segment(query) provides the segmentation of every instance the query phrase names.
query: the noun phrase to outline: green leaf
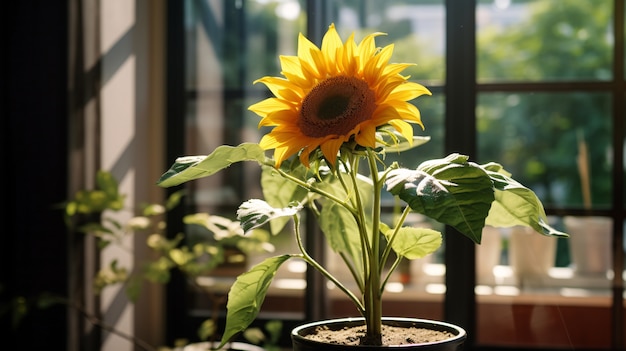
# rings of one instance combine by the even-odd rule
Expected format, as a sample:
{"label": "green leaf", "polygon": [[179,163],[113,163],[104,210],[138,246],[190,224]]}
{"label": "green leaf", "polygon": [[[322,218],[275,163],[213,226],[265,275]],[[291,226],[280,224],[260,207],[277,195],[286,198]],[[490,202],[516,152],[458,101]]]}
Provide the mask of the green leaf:
{"label": "green leaf", "polygon": [[269,320],[265,325],[265,330],[269,333],[270,337],[270,343],[275,345],[278,341],[280,337],[283,326],[283,325],[282,321],[278,320]]}
{"label": "green leaf", "polygon": [[240,221],[245,233],[246,232],[259,227],[276,218],[283,217],[292,217],[298,213],[302,208],[302,206],[298,204],[280,209],[272,207],[265,201],[257,199],[252,199],[241,204],[237,212],[237,217]]}
{"label": "green leaf", "polygon": [[202,323],[198,330],[198,335],[199,339],[204,341],[209,339],[216,332],[217,328],[216,323],[211,319],[207,319]]}
{"label": "green leaf", "polygon": [[76,193],[73,200],[67,203],[65,210],[67,216],[71,217],[77,214],[96,214],[104,212],[106,210],[119,211],[124,207],[125,195],[120,194],[117,181],[109,171],[97,171],[96,180],[97,189],[91,190],[81,190]]}
{"label": "green leaf", "polygon": [[141,292],[142,282],[140,277],[130,277],[132,278],[128,279],[127,284],[125,290],[128,297],[131,302],[136,303],[138,299]]}
{"label": "green leaf", "polygon": [[480,243],[483,228],[492,203],[495,199],[493,185],[490,177],[481,167],[468,161],[468,156],[452,154],[445,158],[427,161],[421,164],[416,170],[400,169],[392,170],[388,175],[386,182],[387,189],[394,195],[398,196],[408,204],[413,211],[423,214],[440,222],[451,226],[475,242]]}
{"label": "green leaf", "polygon": [[[442,244],[442,237],[441,233],[433,229],[425,228],[402,227],[399,230],[391,244],[394,251],[400,256],[402,256],[408,259],[416,259],[424,257],[436,251]],[[385,236],[389,240],[393,230],[389,229],[384,232]]]}
{"label": "green leaf", "polygon": [[[353,215],[345,208],[337,203],[321,197],[321,210],[319,220],[320,228],[329,242],[329,245],[335,252],[342,253],[351,258],[354,268],[362,272],[362,250],[359,229]],[[351,195],[346,193],[346,191],[339,181],[329,175],[325,180],[314,184],[314,186],[341,199],[348,199]],[[357,185],[364,208],[369,208],[373,200],[374,189],[370,178],[358,175],[357,180]],[[371,217],[366,216],[366,223],[364,224],[366,228],[371,228]]]}
{"label": "green leaf", "polygon": [[547,236],[569,237],[568,235],[553,228],[547,222],[547,218],[545,211],[541,202],[533,191],[508,176],[508,173],[502,169],[496,172],[488,171],[493,181],[496,188],[495,195],[495,199],[485,223],[495,227],[508,227],[518,225],[527,226],[532,228],[537,232]]}
{"label": "green leaf", "polygon": [[282,255],[269,258],[251,268],[248,272],[239,275],[230,290],[228,295],[226,325],[223,337],[218,349],[222,347],[232,338],[237,334],[245,330],[254,320],[259,312],[268,290],[278,268],[293,255]]}
{"label": "green leaf", "polygon": [[160,204],[159,204],[153,203],[155,204],[149,204],[144,207],[142,211],[143,215],[149,217],[161,215],[165,213],[166,211],[166,207]]}
{"label": "green leaf", "polygon": [[167,198],[166,204],[165,206],[167,210],[171,210],[179,205],[181,201],[182,197],[186,195],[186,189],[182,189],[174,192]]}
{"label": "green leaf", "polygon": [[263,332],[260,328],[249,328],[244,331],[244,335],[243,335],[245,339],[254,344],[257,345],[261,344],[266,338],[265,334]]}
{"label": "green leaf", "polygon": [[[261,184],[265,201],[272,206],[276,208],[281,208],[286,207],[293,202],[304,202],[308,194],[307,190],[299,186],[292,181],[283,177],[272,167],[263,166],[261,176]],[[272,234],[278,234],[291,219],[286,217],[271,221],[270,226]],[[305,179],[307,172],[305,166],[301,166],[289,170],[289,174],[300,179]]]}
{"label": "green leaf", "polygon": [[164,284],[170,281],[170,269],[174,266],[172,261],[171,261],[165,257],[159,257],[156,261],[148,263],[144,268],[144,276],[148,281]]}
{"label": "green leaf", "polygon": [[183,246],[183,247],[170,250],[169,254],[169,258],[178,266],[183,266],[190,262],[190,261],[194,259],[194,258],[193,254],[189,252],[189,248],[185,246]]}
{"label": "green leaf", "polygon": [[331,249],[338,253],[343,253],[352,260],[354,268],[362,269],[361,241],[357,224],[354,218],[350,212],[336,203],[329,201],[324,201],[319,219],[319,225],[326,238]]}
{"label": "green leaf", "polygon": [[[118,183],[117,181],[110,172],[100,170],[97,172],[96,179],[97,187],[105,193],[109,199],[118,199],[119,197]],[[122,206],[118,207],[113,208],[115,209],[121,209]],[[119,203],[115,205],[120,205]]]}
{"label": "green leaf", "polygon": [[187,156],[178,158],[168,171],[162,175],[156,184],[162,187],[169,187],[178,185],[188,181],[205,177],[212,175],[230,166],[235,163],[243,161],[256,161],[260,163],[266,160],[264,151],[258,144],[250,143],[244,143],[235,147],[223,145],[215,149],[212,153],[207,156]]}

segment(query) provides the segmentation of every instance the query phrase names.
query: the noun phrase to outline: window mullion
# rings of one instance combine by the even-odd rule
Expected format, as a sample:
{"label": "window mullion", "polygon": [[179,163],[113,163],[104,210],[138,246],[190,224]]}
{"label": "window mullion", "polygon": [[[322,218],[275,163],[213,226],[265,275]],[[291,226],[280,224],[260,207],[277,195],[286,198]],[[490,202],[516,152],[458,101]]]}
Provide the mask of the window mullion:
{"label": "window mullion", "polygon": [[[445,4],[446,22],[446,60],[445,105],[445,152],[459,152],[471,155],[476,155],[476,118],[475,114],[476,98],[476,37],[475,0],[447,0]],[[444,308],[445,319],[464,327],[468,333],[468,343],[472,345],[475,339],[476,321],[476,298],[474,293],[475,281],[475,248],[474,243],[461,235],[454,228],[446,227],[445,257],[446,271],[446,290]]]}

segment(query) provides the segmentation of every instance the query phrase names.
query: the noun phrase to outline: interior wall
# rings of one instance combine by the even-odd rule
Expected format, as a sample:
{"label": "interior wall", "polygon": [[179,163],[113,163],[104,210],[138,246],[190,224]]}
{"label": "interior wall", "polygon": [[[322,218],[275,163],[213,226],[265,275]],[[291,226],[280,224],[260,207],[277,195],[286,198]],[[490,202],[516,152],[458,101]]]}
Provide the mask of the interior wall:
{"label": "interior wall", "polygon": [[[102,169],[110,171],[120,182],[120,191],[127,195],[127,203],[130,211],[116,214],[118,220],[124,222],[140,212],[141,203],[162,202],[163,190],[154,185],[164,169],[162,163],[163,143],[163,74],[164,70],[163,47],[163,1],[141,0],[132,1],[122,0],[100,1],[100,44],[102,75],[100,98],[101,127],[100,134]],[[128,300],[124,286],[107,288],[101,299],[103,315],[107,323],[154,346],[163,345],[163,299],[162,286],[144,284],[140,299],[134,303]],[[110,247],[103,251],[101,258],[102,266],[115,258],[121,264],[139,271],[145,256],[150,254],[145,244],[145,236],[129,236],[122,245],[126,248]],[[102,340],[102,350],[133,350],[134,345],[116,335],[105,333]]]}

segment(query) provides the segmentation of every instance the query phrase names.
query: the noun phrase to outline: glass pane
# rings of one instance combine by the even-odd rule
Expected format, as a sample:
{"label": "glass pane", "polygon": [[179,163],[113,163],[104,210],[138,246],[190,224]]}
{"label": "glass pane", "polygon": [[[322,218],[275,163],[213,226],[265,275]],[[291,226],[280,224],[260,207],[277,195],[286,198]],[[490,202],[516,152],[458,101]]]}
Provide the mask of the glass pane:
{"label": "glass pane", "polygon": [[[386,1],[328,1],[331,17],[329,21],[335,24],[340,35],[344,40],[353,32],[358,43],[366,34],[374,32],[384,32],[388,35],[376,37],[376,45],[381,47],[394,43],[392,62],[403,62],[417,64],[404,70],[402,74],[411,76],[410,80],[423,84],[433,92],[433,96],[422,96],[413,101],[420,111],[425,130],[415,125],[415,135],[428,136],[432,139],[426,144],[401,154],[386,154],[386,162],[397,161],[404,166],[413,168],[426,159],[444,157],[444,98],[441,86],[445,78],[445,14],[443,0],[390,0]],[[421,260],[404,261],[391,278],[385,293],[385,311],[391,315],[396,315],[438,319],[443,320],[443,295],[445,291],[445,268],[442,257],[444,247],[437,252]],[[333,300],[329,313],[334,316],[355,316],[356,310],[338,289],[330,287],[330,295]],[[352,281],[343,263],[334,253],[328,253],[328,264],[332,272],[346,281]],[[442,231],[444,226],[419,216],[411,216],[407,224],[432,227]],[[385,193],[385,205],[394,206],[391,195]]]}
{"label": "glass pane", "polygon": [[[270,1],[245,0],[239,1],[204,0],[187,2],[186,9],[187,84],[186,155],[203,155],[209,153],[222,144],[235,145],[244,142],[258,142],[261,136],[257,126],[260,117],[248,110],[249,106],[268,97],[269,93],[263,84],[252,85],[254,81],[264,76],[280,74],[279,55],[296,55],[298,32],[305,32],[304,0]],[[237,206],[249,198],[260,198],[260,167],[255,163],[242,162],[210,177],[187,183],[189,211],[209,213],[235,220]],[[287,264],[278,272],[260,313],[281,313],[287,319],[302,318],[304,312],[303,301],[305,283],[303,266],[297,264]],[[276,253],[264,250],[248,252],[242,256],[242,246],[235,246],[231,257],[237,262],[230,265],[224,264],[198,279],[199,285],[216,296],[227,293],[236,275]],[[212,306],[207,294],[194,293],[189,305],[195,315],[203,317],[224,306]],[[286,233],[273,236],[268,240],[277,252],[297,252],[293,236]],[[188,238],[206,241],[214,240],[213,236],[195,232],[192,225],[187,230]]]}
{"label": "glass pane", "polygon": [[535,81],[558,80],[609,80],[613,77],[612,66],[613,34],[612,30],[613,8],[613,0],[482,0],[477,5],[477,76],[479,81]]}
{"label": "glass pane", "polygon": [[612,202],[611,101],[609,94],[570,92],[566,93],[479,93],[477,108],[478,156],[481,162],[498,161],[519,181],[536,192],[546,207],[575,208],[607,208]]}
{"label": "glass pane", "polygon": [[328,21],[336,24],[339,33],[344,40],[354,31],[356,40],[360,40],[366,34],[374,32],[382,32],[387,34],[376,38],[377,45],[381,47],[391,44],[395,44],[392,62],[400,62],[415,63],[416,65],[403,71],[402,75],[410,75],[412,79],[428,86],[441,85],[445,77],[445,63],[444,59],[445,41],[445,15],[443,0],[388,0],[386,1],[328,1],[331,11],[331,17]]}
{"label": "glass pane", "polygon": [[[545,237],[527,228],[518,227],[498,229],[487,227],[484,232],[483,244],[476,247],[477,293],[477,340],[480,345],[526,347],[605,349],[610,348],[612,256],[611,249],[612,221],[606,217],[550,217],[548,222],[557,229],[572,234],[568,240]],[[479,93],[477,111],[478,155],[481,162],[498,161],[521,182],[536,191],[546,206],[562,208],[610,208],[612,201],[611,94],[567,92],[563,93]],[[594,327],[573,333],[580,328],[573,322],[579,314],[584,314]],[[585,153],[587,162],[581,162]]]}
{"label": "glass pane", "polygon": [[[261,138],[257,125],[259,117],[246,109],[251,105],[267,97],[268,91],[263,84],[252,85],[255,80],[268,75],[280,75],[279,55],[295,55],[298,33],[305,31],[303,17],[304,1],[191,1],[187,8],[188,42],[187,83],[189,95],[187,126],[187,155],[206,154],[222,144],[235,145],[245,141],[257,142]],[[238,205],[242,200],[259,195],[259,166],[245,165],[236,165],[214,176],[189,183],[196,205],[209,206],[200,210],[211,210],[210,206]]]}
{"label": "glass pane", "polygon": [[[477,275],[478,283],[476,289],[478,308],[477,340],[479,344],[500,346],[593,349],[605,349],[610,347],[611,323],[611,281],[613,274],[611,267],[611,248],[612,220],[606,217],[567,217],[549,217],[550,224],[556,228],[570,233],[571,237],[567,239],[558,239],[543,236],[525,227],[516,227],[503,229],[487,228],[483,241],[488,246],[477,247],[477,266],[477,272],[488,275]],[[579,328],[577,315],[583,315],[592,327]]]}

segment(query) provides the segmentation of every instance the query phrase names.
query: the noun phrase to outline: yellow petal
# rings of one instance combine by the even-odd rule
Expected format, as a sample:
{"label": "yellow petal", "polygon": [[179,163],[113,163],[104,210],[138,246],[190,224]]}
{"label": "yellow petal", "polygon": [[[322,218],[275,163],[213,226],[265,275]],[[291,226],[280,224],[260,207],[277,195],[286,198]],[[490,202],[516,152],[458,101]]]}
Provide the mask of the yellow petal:
{"label": "yellow petal", "polygon": [[275,77],[271,77],[267,76],[259,79],[254,82],[255,83],[259,82],[264,84],[271,90],[274,95],[283,99],[284,100],[293,101],[302,99],[303,93],[299,87],[288,80],[283,78]]}
{"label": "yellow petal", "polygon": [[248,109],[261,116],[264,116],[272,112],[280,110],[287,110],[291,107],[283,101],[277,98],[269,98],[262,101],[252,105]]}
{"label": "yellow petal", "polygon": [[266,150],[270,149],[274,149],[275,166],[279,167],[281,163],[304,147],[304,146],[297,142],[303,138],[298,138],[292,134],[280,133],[274,133],[273,130],[270,134],[264,135],[259,144],[260,147]]}
{"label": "yellow petal", "polygon": [[313,62],[312,64],[315,66],[320,78],[326,77],[328,74],[326,64],[323,53],[321,51],[317,50],[318,51],[313,51],[312,50],[311,55]]}
{"label": "yellow petal", "polygon": [[291,123],[294,120],[298,118],[297,113],[291,110],[283,110],[279,111],[276,111],[268,114],[259,122],[258,127],[271,126],[279,126]]}
{"label": "yellow petal", "polygon": [[422,95],[431,95],[431,92],[427,88],[420,84],[412,82],[407,82],[397,86],[390,94],[387,98],[397,100],[408,101],[418,97]]}
{"label": "yellow petal", "polygon": [[309,158],[309,156],[311,152],[308,148],[306,148],[302,150],[299,156],[300,162],[307,168],[309,168],[310,163]]}
{"label": "yellow petal", "polygon": [[292,153],[290,153],[290,149],[287,145],[287,147],[279,147],[275,148],[274,154],[275,162],[275,168],[279,168],[283,161],[287,159],[291,156]]}
{"label": "yellow petal", "polygon": [[377,96],[379,103],[383,103],[387,101],[391,93],[395,90],[398,85],[406,83],[404,80],[393,80],[389,79],[381,82],[375,86],[375,88],[378,94]]}
{"label": "yellow petal", "polygon": [[300,64],[300,59],[296,56],[280,56],[281,69],[282,69],[281,73],[290,81],[297,85],[302,86],[308,84],[306,79],[302,71]]}
{"label": "yellow petal", "polygon": [[371,123],[378,125],[382,125],[387,124],[390,120],[397,119],[402,119],[402,117],[395,107],[389,104],[381,105],[375,110]]}
{"label": "yellow petal", "polygon": [[387,64],[391,57],[393,53],[394,48],[394,44],[389,44],[391,45],[386,46],[375,56],[376,60],[376,68],[380,69],[382,71]]}
{"label": "yellow petal", "polygon": [[356,142],[361,146],[372,147],[376,146],[376,125],[372,124],[364,124],[358,134],[355,137]]}
{"label": "yellow petal", "polygon": [[337,155],[340,148],[344,141],[345,140],[339,139],[333,139],[327,141],[320,145],[320,149],[329,163],[334,166],[336,163]]}
{"label": "yellow petal", "polygon": [[393,63],[395,64],[390,64],[386,66],[383,72],[383,75],[388,76],[394,75],[398,74],[405,69],[411,66],[415,66],[415,64],[405,63]]}
{"label": "yellow petal", "polygon": [[296,56],[290,56],[280,55],[279,58],[281,66],[282,72],[289,73],[295,75],[301,75],[300,59]]}
{"label": "yellow petal", "polygon": [[398,112],[401,116],[401,119],[409,122],[418,123],[424,130],[424,126],[421,120],[421,114],[418,108],[412,104],[407,102],[403,102],[405,103],[399,104],[396,108]]}
{"label": "yellow petal", "polygon": [[389,60],[393,52],[393,45],[388,45],[370,59],[365,65],[363,72],[364,75],[368,81],[374,81],[381,77],[385,66]]}
{"label": "yellow petal", "polygon": [[306,80],[311,81],[316,81],[320,80],[321,76],[321,74],[315,62],[314,61],[312,66],[309,62],[310,61],[303,60],[302,59],[300,63],[302,70],[303,74]]}
{"label": "yellow petal", "polygon": [[324,36],[322,42],[321,50],[326,60],[326,70],[331,70],[334,66],[336,69],[336,64],[337,50],[344,45],[343,44],[335,28],[334,24],[331,24],[328,30]]}
{"label": "yellow petal", "polygon": [[389,124],[395,128],[410,144],[412,144],[413,138],[413,127],[408,123],[401,120],[393,120],[389,121]]}
{"label": "yellow petal", "polygon": [[317,78],[320,77],[320,71],[319,66],[316,61],[316,58],[319,58],[320,49],[305,37],[301,33],[298,39],[298,49],[297,49],[299,61],[302,71],[309,79],[313,77]]}
{"label": "yellow petal", "polygon": [[354,40],[354,34],[353,32],[346,41],[345,45],[341,48],[340,52],[340,56],[341,60],[337,62],[341,64],[341,71],[345,74],[351,76],[356,74],[358,67],[358,63],[355,57],[355,54],[357,50],[357,46]]}
{"label": "yellow petal", "polygon": [[361,60],[360,65],[360,70],[364,69],[367,60],[375,55],[377,50],[374,38],[380,35],[384,35],[384,33],[375,33],[366,36],[361,42],[358,46],[357,51],[359,56]]}
{"label": "yellow petal", "polygon": [[311,51],[319,51],[319,48],[301,33],[300,32],[298,39],[297,57],[298,57],[302,60],[312,62]]}

